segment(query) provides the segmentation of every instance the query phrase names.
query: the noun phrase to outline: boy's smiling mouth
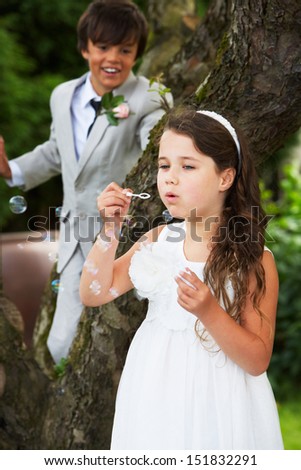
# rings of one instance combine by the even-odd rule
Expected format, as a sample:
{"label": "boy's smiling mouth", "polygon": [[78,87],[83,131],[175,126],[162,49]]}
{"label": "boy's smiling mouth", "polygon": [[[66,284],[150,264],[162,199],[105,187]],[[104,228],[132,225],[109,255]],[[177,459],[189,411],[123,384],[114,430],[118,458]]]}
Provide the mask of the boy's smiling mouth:
{"label": "boy's smiling mouth", "polygon": [[105,73],[114,74],[119,73],[120,71],[119,69],[111,67],[103,67],[102,69]]}

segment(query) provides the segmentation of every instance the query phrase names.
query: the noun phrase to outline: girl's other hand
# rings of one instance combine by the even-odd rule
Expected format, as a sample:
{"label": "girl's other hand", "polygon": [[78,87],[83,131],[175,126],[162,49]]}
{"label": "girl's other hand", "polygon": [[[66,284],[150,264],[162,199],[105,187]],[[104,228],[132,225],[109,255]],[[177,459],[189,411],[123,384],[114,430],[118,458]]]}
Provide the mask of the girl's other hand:
{"label": "girl's other hand", "polygon": [[206,312],[210,311],[210,305],[214,299],[210,290],[207,285],[202,282],[195,273],[190,270],[187,267],[185,271],[181,271],[175,279],[178,285],[178,302],[183,308],[197,316],[201,321]]}

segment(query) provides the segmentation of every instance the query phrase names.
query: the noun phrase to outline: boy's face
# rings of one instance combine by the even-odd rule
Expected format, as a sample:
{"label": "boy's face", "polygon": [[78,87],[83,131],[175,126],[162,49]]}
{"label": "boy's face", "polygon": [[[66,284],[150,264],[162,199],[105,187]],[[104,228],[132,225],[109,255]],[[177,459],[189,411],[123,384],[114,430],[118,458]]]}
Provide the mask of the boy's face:
{"label": "boy's face", "polygon": [[105,93],[111,91],[123,84],[128,77],[131,70],[135,62],[138,46],[137,42],[130,41],[123,44],[113,45],[108,44],[94,43],[89,39],[87,45],[87,49],[82,51],[82,55],[88,62],[91,73],[91,79],[92,85],[98,95],[102,96]]}

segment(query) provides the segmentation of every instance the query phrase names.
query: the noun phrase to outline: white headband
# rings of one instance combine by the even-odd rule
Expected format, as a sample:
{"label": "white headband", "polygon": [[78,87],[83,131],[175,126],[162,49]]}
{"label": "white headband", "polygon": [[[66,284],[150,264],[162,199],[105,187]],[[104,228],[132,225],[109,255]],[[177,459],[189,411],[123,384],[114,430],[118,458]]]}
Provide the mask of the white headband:
{"label": "white headband", "polygon": [[227,129],[234,141],[237,149],[238,155],[238,161],[237,174],[240,174],[242,161],[241,163],[241,152],[240,145],[236,132],[234,128],[228,120],[221,115],[215,112],[211,111],[202,110],[198,110],[197,113],[198,113],[209,116],[219,122]]}

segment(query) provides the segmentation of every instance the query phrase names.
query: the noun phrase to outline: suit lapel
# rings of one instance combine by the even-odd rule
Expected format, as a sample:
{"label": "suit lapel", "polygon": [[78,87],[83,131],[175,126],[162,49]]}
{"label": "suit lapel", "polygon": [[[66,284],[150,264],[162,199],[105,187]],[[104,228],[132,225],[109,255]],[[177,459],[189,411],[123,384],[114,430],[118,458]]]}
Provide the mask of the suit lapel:
{"label": "suit lapel", "polygon": [[[85,146],[77,164],[78,170],[77,179],[90,158],[95,148],[99,143],[104,136],[105,133],[110,124],[109,123],[106,115],[102,114],[96,121],[90,133]],[[125,82],[120,87],[113,90],[113,95],[123,95],[127,102],[135,89],[134,85],[136,81],[136,78],[132,71],[129,76]]]}
{"label": "suit lapel", "polygon": [[77,164],[78,170],[77,179],[87,162],[91,156],[95,148],[99,143],[103,137],[107,128],[108,128],[109,124],[106,115],[101,115],[96,121],[90,133],[85,146]]}
{"label": "suit lapel", "polygon": [[64,146],[64,151],[68,156],[68,163],[75,169],[77,169],[78,165],[75,148],[73,131],[72,116],[71,107],[73,96],[75,91],[86,79],[87,73],[77,80],[74,80],[72,85],[66,90],[66,100],[62,101],[61,110],[61,122],[60,129],[63,129],[63,136],[60,137]]}

